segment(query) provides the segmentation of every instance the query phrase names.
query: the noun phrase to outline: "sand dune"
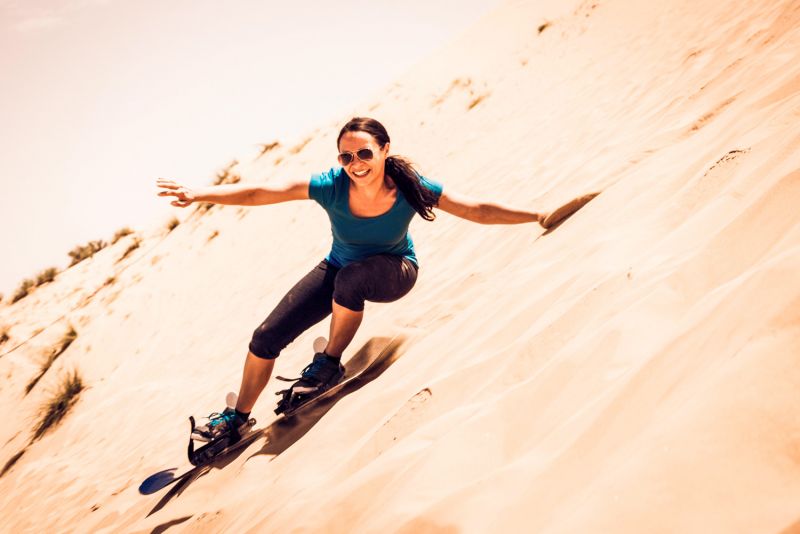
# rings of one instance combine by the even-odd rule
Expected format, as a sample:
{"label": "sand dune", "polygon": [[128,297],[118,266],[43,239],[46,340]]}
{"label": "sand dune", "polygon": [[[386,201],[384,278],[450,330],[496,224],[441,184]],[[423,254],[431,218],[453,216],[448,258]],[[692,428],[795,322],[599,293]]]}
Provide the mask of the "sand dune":
{"label": "sand dune", "polygon": [[[433,224],[418,220],[411,226],[422,265],[416,289],[396,304],[372,304],[345,359],[375,358],[388,340],[402,340],[373,374],[293,427],[274,422],[273,393],[284,386],[271,380],[253,414],[268,431],[235,456],[186,483],[143,497],[137,487],[147,476],[171,468],[185,469],[186,417],[217,410],[226,392],[237,387],[251,332],[292,284],[326,254],[330,237],[326,215],[312,202],[253,208],[218,207],[186,217],[176,229],[143,234],[141,246],[117,264],[132,236],[84,261],[14,305],[0,304],[0,322],[11,338],[0,346],[0,407],[12,423],[0,426],[0,462],[10,464],[0,480],[4,532],[753,532],[798,531],[800,417],[796,409],[800,376],[800,100],[800,4],[791,0],[760,2],[671,1],[658,4],[599,0],[595,2],[509,2],[352,112],[376,117],[389,127],[393,152],[410,156],[424,173],[467,195],[548,210],[593,191],[601,194],[548,233],[538,226],[480,226],[440,213]],[[335,135],[347,116],[236,168],[249,181],[310,174],[335,165]],[[31,443],[37,410],[68,369],[79,369],[87,387],[62,423]],[[275,373],[293,377],[309,360],[312,339],[327,332],[327,321],[300,337],[277,361]],[[27,396],[24,388],[71,325],[79,335]]]}

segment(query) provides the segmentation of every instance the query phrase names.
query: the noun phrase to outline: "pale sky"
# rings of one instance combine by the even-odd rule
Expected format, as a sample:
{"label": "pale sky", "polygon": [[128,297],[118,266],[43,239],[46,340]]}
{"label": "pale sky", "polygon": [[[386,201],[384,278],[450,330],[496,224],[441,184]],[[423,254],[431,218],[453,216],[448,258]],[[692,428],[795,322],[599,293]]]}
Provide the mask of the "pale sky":
{"label": "pale sky", "polygon": [[93,239],[109,240],[123,225],[142,230],[176,210],[155,194],[154,180],[161,175],[191,184],[205,184],[236,155],[250,153],[258,143],[292,139],[341,115],[496,7],[500,0],[309,0],[305,1],[133,0],[0,0],[0,184],[0,251],[0,291],[7,300],[22,280],[50,267],[66,268],[69,249]]}

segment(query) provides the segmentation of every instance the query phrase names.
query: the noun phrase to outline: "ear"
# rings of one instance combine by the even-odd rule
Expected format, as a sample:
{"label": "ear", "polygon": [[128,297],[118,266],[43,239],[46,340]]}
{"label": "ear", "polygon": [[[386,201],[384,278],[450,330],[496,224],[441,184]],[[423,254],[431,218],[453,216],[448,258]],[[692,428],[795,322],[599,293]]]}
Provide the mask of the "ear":
{"label": "ear", "polygon": [[383,153],[384,158],[388,155],[390,147],[390,142],[387,142],[381,149],[382,155]]}

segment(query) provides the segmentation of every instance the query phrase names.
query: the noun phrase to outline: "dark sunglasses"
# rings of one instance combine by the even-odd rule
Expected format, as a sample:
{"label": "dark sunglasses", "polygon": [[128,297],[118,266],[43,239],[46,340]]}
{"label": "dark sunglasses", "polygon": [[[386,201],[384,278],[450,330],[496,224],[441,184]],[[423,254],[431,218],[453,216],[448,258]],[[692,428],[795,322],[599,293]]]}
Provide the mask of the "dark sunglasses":
{"label": "dark sunglasses", "polygon": [[338,155],[338,160],[342,166],[347,166],[353,161],[355,157],[362,161],[369,161],[375,156],[372,150],[368,148],[364,148],[354,152],[343,152]]}

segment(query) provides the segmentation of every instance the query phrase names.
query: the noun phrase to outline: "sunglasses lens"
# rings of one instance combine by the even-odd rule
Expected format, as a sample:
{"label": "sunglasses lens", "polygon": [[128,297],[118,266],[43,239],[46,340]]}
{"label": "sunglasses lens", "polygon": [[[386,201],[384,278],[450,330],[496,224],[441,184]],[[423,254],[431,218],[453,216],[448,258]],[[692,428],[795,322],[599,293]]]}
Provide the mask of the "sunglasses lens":
{"label": "sunglasses lens", "polygon": [[364,161],[368,161],[372,159],[373,158],[373,154],[372,150],[367,148],[368,149],[362,149],[357,151],[357,156],[360,160]]}
{"label": "sunglasses lens", "polygon": [[342,166],[346,166],[352,162],[353,158],[353,154],[349,153],[340,153],[338,157],[339,161]]}

